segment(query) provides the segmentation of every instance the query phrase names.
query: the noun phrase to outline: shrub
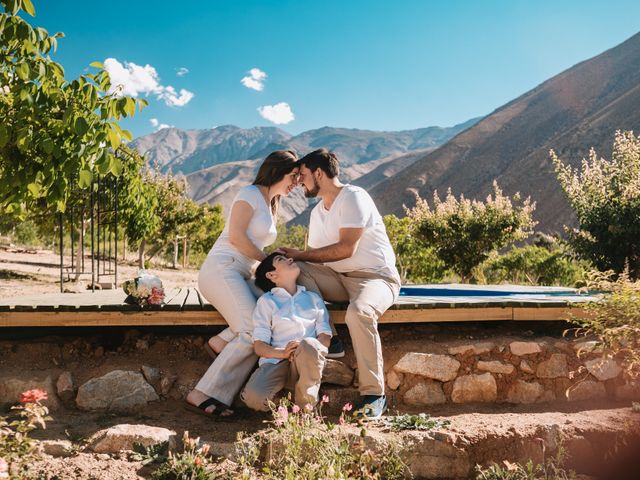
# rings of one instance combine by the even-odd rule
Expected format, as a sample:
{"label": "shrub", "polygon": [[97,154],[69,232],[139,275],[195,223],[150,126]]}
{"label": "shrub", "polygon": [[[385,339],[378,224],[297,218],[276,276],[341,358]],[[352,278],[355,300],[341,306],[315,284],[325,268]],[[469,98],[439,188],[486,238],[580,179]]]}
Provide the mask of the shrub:
{"label": "shrub", "polygon": [[503,461],[503,466],[498,464],[494,464],[485,469],[481,468],[478,464],[476,467],[476,480],[572,480],[577,478],[576,474],[571,470],[565,470],[563,467],[566,455],[564,448],[560,446],[557,453],[554,457],[547,458],[540,464],[535,464],[530,459],[526,464],[514,463],[507,461]]}
{"label": "shrub", "polygon": [[573,248],[583,257],[592,261],[596,268],[602,271],[611,269],[618,273],[622,272],[628,263],[630,277],[637,279],[640,273],[640,138],[634,136],[632,132],[623,132],[617,131],[615,137],[611,161],[598,157],[595,150],[591,149],[588,160],[583,158],[580,170],[564,165],[552,149],[550,153],[558,180],[568,199],[578,219],[579,228],[569,231]]}
{"label": "shrub", "polygon": [[536,206],[527,199],[520,203],[520,197],[517,193],[512,200],[503,195],[496,182],[493,183],[494,193],[488,196],[485,202],[465,199],[462,195],[458,201],[449,190],[443,202],[435,191],[433,201],[433,208],[424,200],[418,197],[416,207],[407,211],[409,221],[414,223],[418,234],[425,246],[432,247],[438,257],[466,283],[473,277],[472,270],[486,260],[490,253],[529,236],[535,223],[532,218],[532,213]]}
{"label": "shrub", "polygon": [[600,301],[588,303],[583,307],[587,313],[585,318],[572,316],[572,321],[580,325],[575,331],[576,335],[586,335],[595,336],[601,347],[604,358],[616,358],[622,365],[626,375],[630,378],[637,378],[640,374],[640,280],[633,281],[625,271],[614,279],[614,272],[610,271],[605,273],[597,272],[591,272],[586,289],[603,292]]}

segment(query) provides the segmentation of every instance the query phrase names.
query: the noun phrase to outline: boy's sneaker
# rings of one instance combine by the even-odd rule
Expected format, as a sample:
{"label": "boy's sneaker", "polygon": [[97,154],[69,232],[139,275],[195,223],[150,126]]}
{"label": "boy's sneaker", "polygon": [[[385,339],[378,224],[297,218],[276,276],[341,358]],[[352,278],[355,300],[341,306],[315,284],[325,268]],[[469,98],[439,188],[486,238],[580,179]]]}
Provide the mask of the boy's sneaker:
{"label": "boy's sneaker", "polygon": [[364,395],[357,404],[354,414],[355,417],[365,420],[373,420],[381,418],[386,411],[388,406],[386,396],[382,395]]}
{"label": "boy's sneaker", "polygon": [[330,345],[328,349],[328,354],[325,356],[328,358],[341,358],[345,356],[344,346],[341,341],[337,336],[332,336]]}

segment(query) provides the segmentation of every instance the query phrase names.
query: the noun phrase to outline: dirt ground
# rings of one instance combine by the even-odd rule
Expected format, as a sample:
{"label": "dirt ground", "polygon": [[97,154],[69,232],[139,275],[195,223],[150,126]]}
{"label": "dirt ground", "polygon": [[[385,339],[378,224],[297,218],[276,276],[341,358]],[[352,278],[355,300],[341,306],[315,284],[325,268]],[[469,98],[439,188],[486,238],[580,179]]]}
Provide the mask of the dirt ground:
{"label": "dirt ground", "polygon": [[[52,413],[53,419],[45,430],[36,432],[36,438],[54,440],[70,439],[78,446],[98,430],[123,423],[159,426],[175,430],[179,437],[185,430],[212,444],[212,451],[222,455],[231,453],[238,431],[252,432],[261,428],[267,416],[239,408],[230,419],[210,419],[185,411],[182,405],[184,396],[195,384],[209,364],[202,347],[205,341],[217,329],[198,327],[158,327],[133,330],[125,328],[41,329],[36,330],[8,328],[0,330],[0,375],[7,377],[56,377],[64,371],[72,371],[79,385],[90,379],[116,369],[139,371],[142,365],[157,367],[166,375],[176,375],[176,380],[171,392],[135,416],[85,412],[63,405]],[[501,404],[441,405],[429,409],[430,415],[451,420],[450,432],[464,438],[465,442],[483,444],[473,458],[486,462],[509,458],[509,438],[536,437],[540,426],[559,425],[571,431],[577,437],[600,434],[592,432],[601,426],[603,442],[614,443],[606,433],[615,429],[640,415],[631,413],[630,402],[608,401],[594,402],[541,404],[516,406]],[[387,365],[394,364],[406,351],[437,351],[440,345],[453,340],[475,341],[490,338],[495,341],[506,341],[510,338],[560,338],[566,325],[538,322],[486,322],[462,324],[385,325],[380,327]],[[79,452],[70,458],[45,456],[33,466],[43,479],[102,479],[106,480],[150,478],[150,469],[122,454],[112,455]],[[0,251],[0,297],[59,291],[57,257],[53,252],[27,253]],[[152,269],[162,277],[165,287],[195,286],[197,271],[190,270]],[[355,389],[324,386],[322,391],[330,396],[329,417],[335,420],[343,404],[358,397]],[[341,360],[354,368],[356,364],[346,328],[340,328],[339,333],[346,343],[347,356]],[[416,413],[418,409],[403,408],[392,394],[390,395],[391,413],[398,411]],[[132,266],[120,266],[121,280],[133,277],[138,269]],[[631,422],[628,428],[640,431],[638,422]]]}

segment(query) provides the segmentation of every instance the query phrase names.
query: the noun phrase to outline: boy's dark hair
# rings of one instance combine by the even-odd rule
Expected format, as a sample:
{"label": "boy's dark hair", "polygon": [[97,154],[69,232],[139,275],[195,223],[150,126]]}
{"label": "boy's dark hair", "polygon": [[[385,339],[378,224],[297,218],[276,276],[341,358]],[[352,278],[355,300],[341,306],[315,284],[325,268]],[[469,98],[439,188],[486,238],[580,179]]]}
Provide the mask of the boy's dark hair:
{"label": "boy's dark hair", "polygon": [[319,168],[326,174],[328,178],[335,178],[339,173],[339,163],[335,154],[325,148],[321,148],[306,155],[298,161],[299,164],[305,166],[313,172]]}
{"label": "boy's dark hair", "polygon": [[275,252],[267,256],[258,266],[255,272],[255,284],[262,290],[266,293],[267,292],[276,287],[275,283],[265,276],[270,272],[275,270],[273,263],[276,257],[283,254]]}

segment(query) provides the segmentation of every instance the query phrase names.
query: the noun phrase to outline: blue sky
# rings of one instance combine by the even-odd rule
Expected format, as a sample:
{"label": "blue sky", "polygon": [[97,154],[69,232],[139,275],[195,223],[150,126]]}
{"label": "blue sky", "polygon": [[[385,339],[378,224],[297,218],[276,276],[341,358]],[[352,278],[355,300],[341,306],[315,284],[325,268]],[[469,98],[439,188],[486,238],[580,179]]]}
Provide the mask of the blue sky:
{"label": "blue sky", "polygon": [[[617,45],[640,30],[640,3],[636,0],[577,1],[517,0],[434,1],[428,0],[292,0],[130,1],[91,2],[70,0],[34,0],[37,13],[31,24],[66,33],[54,57],[65,67],[69,79],[82,73],[91,62],[108,60],[136,95],[148,98],[151,106],[123,124],[139,137],[167,124],[184,129],[202,129],[230,123],[244,128],[275,125],[291,133],[327,126],[381,130],[404,130],[434,125],[449,126],[490,112],[561,71]],[[260,70],[252,79],[249,73],[252,68]],[[182,67],[189,73],[177,75]],[[240,82],[246,76],[249,87]]]}

